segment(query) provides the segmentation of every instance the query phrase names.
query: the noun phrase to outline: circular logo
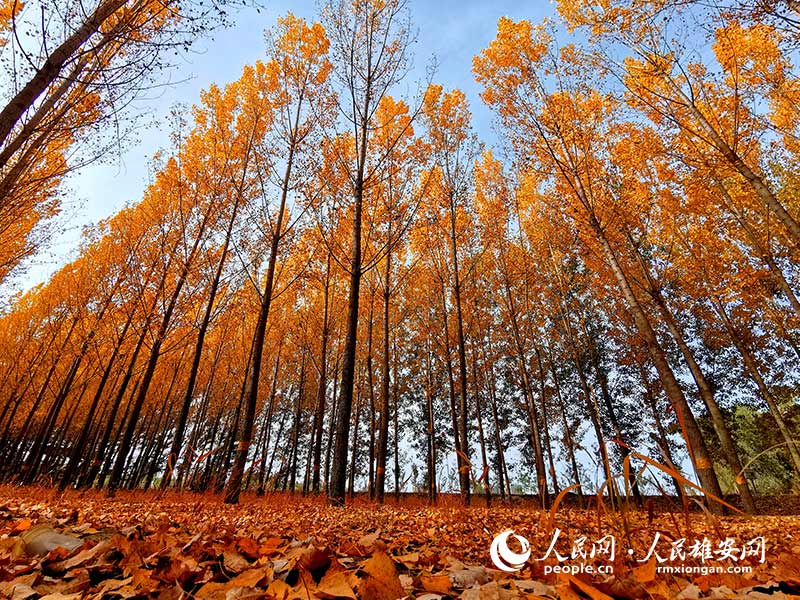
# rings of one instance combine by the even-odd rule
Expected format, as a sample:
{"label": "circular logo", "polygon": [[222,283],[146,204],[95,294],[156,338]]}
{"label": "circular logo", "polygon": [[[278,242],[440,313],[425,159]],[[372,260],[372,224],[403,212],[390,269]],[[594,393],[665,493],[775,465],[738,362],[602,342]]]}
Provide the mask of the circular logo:
{"label": "circular logo", "polygon": [[[530,546],[527,539],[514,533],[513,530],[506,530],[498,535],[494,538],[490,547],[490,555],[493,562],[500,570],[507,572],[513,572],[521,570],[529,558],[531,553]],[[522,553],[516,553],[508,547],[508,538],[513,535],[522,547]]]}

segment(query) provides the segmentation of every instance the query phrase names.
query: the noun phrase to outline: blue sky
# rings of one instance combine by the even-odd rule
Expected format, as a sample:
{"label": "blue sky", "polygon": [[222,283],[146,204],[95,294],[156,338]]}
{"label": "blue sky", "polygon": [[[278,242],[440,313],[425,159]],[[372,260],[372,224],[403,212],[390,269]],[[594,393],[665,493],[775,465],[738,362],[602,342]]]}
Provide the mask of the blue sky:
{"label": "blue sky", "polygon": [[[263,31],[275,23],[276,18],[290,12],[313,21],[318,12],[314,1],[269,0],[259,14],[252,8],[233,14],[234,25],[196,43],[191,52],[183,56],[175,70],[163,75],[178,83],[158,90],[137,102],[137,108],[145,114],[145,120],[160,124],[146,127],[137,132],[137,140],[123,148],[121,155],[86,167],[69,179],[64,197],[65,211],[57,225],[58,232],[49,247],[31,260],[25,273],[11,284],[11,291],[20,291],[44,281],[61,266],[76,256],[82,228],[114,213],[127,203],[139,201],[147,181],[149,160],[158,149],[168,146],[168,114],[176,103],[191,105],[198,101],[200,91],[212,83],[223,85],[238,78],[244,65],[261,58],[264,48]],[[494,37],[498,19],[503,16],[537,22],[555,12],[553,4],[544,0],[482,2],[470,0],[409,0],[409,6],[419,34],[414,48],[415,68],[395,95],[416,91],[416,80],[423,80],[425,67],[434,55],[439,65],[435,80],[446,88],[458,87],[466,93],[471,105],[476,129],[481,138],[491,146],[497,145],[492,129],[493,116],[478,98],[479,89],[471,75],[471,61]]]}

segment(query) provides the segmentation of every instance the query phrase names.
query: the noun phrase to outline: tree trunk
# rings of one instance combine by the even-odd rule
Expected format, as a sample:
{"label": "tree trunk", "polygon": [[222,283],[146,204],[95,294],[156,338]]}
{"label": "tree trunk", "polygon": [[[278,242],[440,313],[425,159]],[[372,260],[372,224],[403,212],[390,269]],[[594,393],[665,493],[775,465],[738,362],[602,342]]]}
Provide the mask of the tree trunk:
{"label": "tree trunk", "polygon": [[462,463],[459,467],[459,479],[462,501],[464,505],[469,505],[471,496],[471,473],[469,463],[469,444],[467,431],[468,413],[467,384],[467,370],[465,340],[462,305],[462,298],[461,279],[457,248],[455,198],[451,193],[450,202],[450,236],[453,267],[453,289],[456,311],[456,325],[459,372],[459,434],[463,459]]}
{"label": "tree trunk", "polygon": [[391,247],[387,251],[383,287],[383,349],[381,367],[382,378],[381,387],[381,396],[376,475],[376,487],[377,501],[382,504],[385,497],[385,479],[387,460],[389,425],[390,397],[390,347],[389,343],[390,333],[390,304],[392,283],[391,278]]}
{"label": "tree trunk", "polygon": [[268,264],[257,322],[253,335],[250,366],[246,381],[245,404],[245,413],[241,428],[233,466],[225,490],[225,503],[232,504],[238,503],[243,474],[253,435],[264,342],[268,318],[272,300],[274,280],[279,244],[283,234],[282,230],[297,139],[297,131],[295,127],[289,146],[286,168],[283,177],[279,207],[272,236]]}
{"label": "tree trunk", "polygon": [[762,377],[756,361],[750,350],[739,334],[727,313],[724,306],[719,298],[713,298],[712,303],[725,326],[734,344],[742,357],[746,370],[757,385],[760,394],[766,403],[771,414],[786,444],[796,474],[800,477],[800,452],[782,415],[776,400]]}
{"label": "tree trunk", "polygon": [[312,493],[319,493],[320,487],[322,444],[326,407],[327,385],[327,357],[329,333],[329,299],[331,268],[331,256],[328,252],[326,263],[323,304],[323,323],[321,340],[319,381],[317,391],[317,400],[314,424],[313,457]]}
{"label": "tree trunk", "polygon": [[[603,253],[631,312],[638,331],[644,340],[662,383],[663,388],[673,407],[681,425],[693,465],[704,491],[717,497],[721,497],[721,490],[704,440],[693,414],[651,325],[641,305],[635,295],[627,279],[605,234],[596,219],[592,216],[591,225],[601,245]],[[718,513],[723,508],[717,501],[710,501],[710,507]]]}
{"label": "tree trunk", "polygon": [[227,228],[221,257],[217,265],[203,316],[200,325],[196,341],[188,380],[167,460],[164,474],[159,488],[163,490],[168,487],[171,481],[173,472],[177,464],[182,444],[189,412],[193,398],[195,385],[202,357],[205,338],[212,316],[213,309],[221,277],[228,253],[232,232],[239,206],[239,195],[236,196]]}
{"label": "tree trunk", "polygon": [[76,53],[100,28],[116,11],[125,5],[127,0],[107,0],[99,5],[76,30],[49,55],[42,66],[38,68],[35,74],[21,90],[17,93],[0,113],[0,144],[4,142],[27,109],[32,106],[42,93],[58,78],[61,71],[70,59],[74,57]]}

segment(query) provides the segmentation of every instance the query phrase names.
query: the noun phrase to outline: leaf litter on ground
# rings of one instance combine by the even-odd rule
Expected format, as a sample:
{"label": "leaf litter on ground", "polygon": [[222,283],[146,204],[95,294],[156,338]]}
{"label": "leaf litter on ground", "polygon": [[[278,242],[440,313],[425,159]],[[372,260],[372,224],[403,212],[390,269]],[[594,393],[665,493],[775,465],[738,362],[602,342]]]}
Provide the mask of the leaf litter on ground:
{"label": "leaf litter on ground", "polygon": [[[556,515],[528,506],[459,507],[394,504],[378,505],[362,501],[343,508],[329,507],[322,498],[281,495],[245,496],[239,505],[226,505],[216,496],[185,493],[121,492],[114,499],[97,492],[56,492],[41,488],[0,487],[0,597],[16,600],[143,599],[229,600],[266,598],[279,600],[357,598],[369,600],[424,599],[504,600],[517,598],[563,600],[742,598],[746,600],[800,599],[800,529],[796,516],[714,517],[627,509],[621,512],[561,508]],[[695,576],[657,573],[655,556],[646,562],[617,548],[612,574],[545,573],[545,565],[560,565],[553,556],[540,561],[553,539],[555,526],[563,532],[554,550],[569,558],[571,540],[612,535],[645,552],[657,533],[665,540],[730,537],[742,540],[762,535],[767,541],[766,561],[749,560],[753,570],[748,574],[716,573]],[[519,571],[509,573],[497,569],[488,555],[493,536],[509,528],[530,541],[532,556]],[[587,556],[582,563],[598,565],[605,558]]]}

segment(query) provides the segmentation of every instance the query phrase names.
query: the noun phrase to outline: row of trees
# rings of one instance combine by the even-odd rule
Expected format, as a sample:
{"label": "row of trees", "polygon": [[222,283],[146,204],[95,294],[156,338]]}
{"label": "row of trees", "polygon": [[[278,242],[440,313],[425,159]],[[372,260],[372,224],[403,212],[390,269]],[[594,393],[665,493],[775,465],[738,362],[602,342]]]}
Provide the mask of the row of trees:
{"label": "row of trees", "polygon": [[1,0],[0,5],[0,54],[3,68],[0,81],[3,91],[0,107],[0,283],[19,271],[25,260],[41,250],[51,233],[46,225],[62,210],[61,185],[67,174],[98,159],[127,141],[135,123],[135,115],[124,109],[144,91],[158,84],[158,75],[171,67],[166,57],[188,47],[199,36],[228,22],[225,8],[245,5],[247,0],[217,0],[206,4],[189,0],[105,0],[52,4]]}
{"label": "row of trees", "polygon": [[[215,489],[236,503],[243,488],[324,491],[335,504],[360,487],[383,502],[389,470],[397,493],[413,480],[434,502],[440,489],[456,484],[466,504],[474,491],[509,496],[514,482],[529,480],[542,505],[567,485],[580,483],[579,493],[614,489],[631,451],[649,454],[675,472],[690,466],[713,504],[725,493],[736,493],[746,511],[756,510],[753,495],[773,491],[800,472],[794,420],[798,357],[796,174],[797,83],[790,60],[797,40],[791,18],[776,8],[763,15],[738,4],[712,10],[689,3],[565,1],[558,6],[566,26],[581,29],[585,44],[560,46],[555,25],[500,20],[496,38],[473,62],[484,101],[496,111],[510,160],[504,165],[476,138],[465,94],[428,83],[414,101],[390,95],[409,69],[410,19],[402,0],[329,1],[319,24],[288,15],[269,33],[266,56],[225,88],[211,87],[191,113],[176,116],[172,150],[163,152],[142,200],[88,231],[80,256],[46,283],[19,297],[0,321],[0,436],[5,480],[84,486]],[[758,438],[743,423],[748,413],[771,425],[775,435]],[[692,49],[676,44],[673,28],[693,29]]]}

